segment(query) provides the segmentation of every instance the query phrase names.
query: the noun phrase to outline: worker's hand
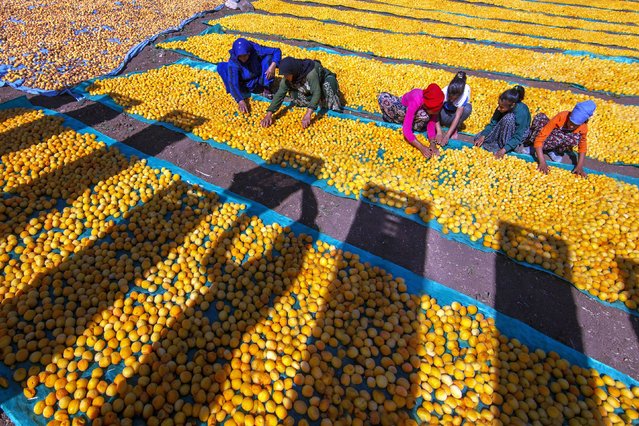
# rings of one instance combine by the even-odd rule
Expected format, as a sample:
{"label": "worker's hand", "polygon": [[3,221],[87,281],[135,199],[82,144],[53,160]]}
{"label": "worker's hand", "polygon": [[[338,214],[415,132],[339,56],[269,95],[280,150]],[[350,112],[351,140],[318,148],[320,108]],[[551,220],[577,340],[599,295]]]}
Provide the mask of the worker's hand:
{"label": "worker's hand", "polygon": [[474,144],[475,146],[480,147],[482,146],[485,140],[485,136],[482,135],[475,139]]}
{"label": "worker's hand", "polygon": [[265,73],[265,75],[267,79],[271,79],[275,76],[276,64],[273,62],[268,68]]}
{"label": "worker's hand", "polygon": [[312,116],[311,113],[307,112],[304,116],[302,120],[302,127],[305,129],[309,127],[311,123]]}
{"label": "worker's hand", "polygon": [[503,148],[494,153],[494,157],[497,159],[501,159],[505,156],[506,152],[507,151]]}
{"label": "worker's hand", "polygon": [[450,138],[449,138],[448,134],[444,134],[441,141],[439,145],[442,147],[446,146],[448,143]]}
{"label": "worker's hand", "polygon": [[538,171],[539,171],[545,174],[548,174],[549,170],[549,168],[545,160],[546,159],[541,158],[540,160],[539,158]]}
{"label": "worker's hand", "polygon": [[263,119],[261,121],[261,126],[266,128],[272,125],[273,121],[271,112],[267,112],[267,113]]}
{"label": "worker's hand", "polygon": [[587,173],[584,171],[582,167],[578,166],[576,166],[572,172],[572,173],[577,175],[583,178],[585,178],[587,177]]}
{"label": "worker's hand", "polygon": [[241,113],[248,113],[249,111],[248,106],[245,100],[241,100],[243,101],[238,102],[238,108]]}

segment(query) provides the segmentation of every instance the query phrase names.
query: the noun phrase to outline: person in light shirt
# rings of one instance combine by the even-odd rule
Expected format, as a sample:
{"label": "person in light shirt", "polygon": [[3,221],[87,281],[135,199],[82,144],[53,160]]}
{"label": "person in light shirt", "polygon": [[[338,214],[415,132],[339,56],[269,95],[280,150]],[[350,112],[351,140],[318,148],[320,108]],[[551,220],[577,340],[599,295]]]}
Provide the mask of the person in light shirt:
{"label": "person in light shirt", "polygon": [[471,92],[470,86],[466,82],[467,77],[465,72],[459,71],[452,80],[449,85],[442,89],[445,96],[443,106],[440,112],[440,125],[449,129],[444,135],[442,142],[442,146],[446,145],[449,139],[458,137],[458,131],[463,122],[468,119],[472,112],[472,105],[470,100]]}

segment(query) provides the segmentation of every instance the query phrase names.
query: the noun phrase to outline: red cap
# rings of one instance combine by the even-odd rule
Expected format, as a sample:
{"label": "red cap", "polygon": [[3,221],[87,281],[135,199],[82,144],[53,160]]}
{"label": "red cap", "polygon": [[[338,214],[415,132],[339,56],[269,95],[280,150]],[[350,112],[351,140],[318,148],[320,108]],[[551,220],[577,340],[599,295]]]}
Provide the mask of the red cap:
{"label": "red cap", "polygon": [[444,99],[444,94],[440,87],[436,84],[432,83],[423,91],[423,103],[426,108],[435,112],[436,113],[440,111],[443,105]]}

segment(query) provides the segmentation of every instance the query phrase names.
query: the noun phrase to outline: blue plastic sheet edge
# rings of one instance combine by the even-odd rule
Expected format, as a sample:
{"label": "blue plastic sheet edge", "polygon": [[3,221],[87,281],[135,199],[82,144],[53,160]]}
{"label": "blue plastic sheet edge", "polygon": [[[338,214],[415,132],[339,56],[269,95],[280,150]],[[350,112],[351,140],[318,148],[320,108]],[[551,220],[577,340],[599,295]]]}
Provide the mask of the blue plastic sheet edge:
{"label": "blue plastic sheet edge", "polygon": [[[495,47],[504,47],[517,48],[534,51],[538,48],[543,48],[526,45],[513,43],[508,43],[485,39],[467,37],[465,38],[459,38],[448,36],[434,35],[427,32],[401,32],[390,30],[382,30],[382,32],[409,36],[414,35],[426,35],[437,39],[448,40],[454,40],[481,45],[491,45]],[[598,54],[584,50],[563,50],[559,48],[542,47],[549,51],[544,53],[556,53],[565,54],[573,56],[587,56],[592,58],[622,63],[635,63],[639,62],[639,58],[630,56],[608,55]],[[350,25],[347,23],[331,19],[319,21],[333,24]],[[530,36],[539,39],[545,39],[547,38],[536,36]],[[567,40],[554,39],[552,40],[565,41]],[[374,13],[367,10],[365,13]],[[580,43],[584,45],[589,43]]]}
{"label": "blue plastic sheet edge", "polygon": [[[589,89],[579,84],[564,81],[549,79],[541,79],[529,77],[524,77],[514,74],[505,72],[493,71],[488,71],[492,74],[507,77],[521,78],[526,80],[533,81],[559,83],[566,84],[586,92],[603,94],[620,97],[636,97],[637,94],[628,95],[601,90]],[[368,54],[374,57],[399,60],[409,61],[416,64],[421,64],[444,67],[450,67],[450,65],[435,62],[431,62],[406,58],[397,58],[379,55],[373,52],[363,51],[351,51],[355,52]],[[218,33],[225,33],[222,25],[213,21],[210,21],[205,24],[214,27],[219,27]],[[249,36],[253,37],[263,35],[261,36],[270,35],[265,33],[241,33],[245,36]],[[285,39],[300,41],[310,41],[307,39],[291,38],[281,37]],[[334,46],[346,50],[350,50],[343,47],[339,46]],[[229,33],[240,33],[231,31]],[[338,25],[345,25],[341,23]]]}
{"label": "blue plastic sheet edge", "polygon": [[601,7],[589,5],[587,6],[576,4],[549,1],[537,0],[524,0],[531,3],[541,3],[545,4],[562,6],[573,7],[577,7],[581,6],[586,7],[590,9],[593,9],[614,12],[637,12],[632,10],[621,10]]}
{"label": "blue plastic sheet edge", "polygon": [[[395,34],[416,35],[427,35],[438,39],[466,41],[482,45],[492,45],[496,47],[504,47],[517,48],[534,51],[540,47],[521,44],[501,42],[487,39],[475,38],[458,38],[447,36],[438,36],[425,32],[419,32],[415,33],[407,32],[398,32],[390,30],[383,30],[386,32]],[[639,58],[631,56],[597,54],[593,52],[585,50],[575,50],[573,49],[563,50],[559,48],[547,47],[542,48],[547,49],[549,53],[557,53],[575,56],[585,56],[597,59],[629,64],[639,62]],[[537,36],[531,36],[523,34],[519,34],[519,36],[527,36],[532,38],[565,42],[569,42],[569,40],[545,37]],[[343,25],[346,23],[335,20],[325,20],[324,22]],[[589,43],[574,41],[574,43],[589,44]],[[362,11],[372,13],[371,11]],[[623,49],[621,46],[617,48]]]}
{"label": "blue plastic sheet edge", "polygon": [[[625,62],[629,59],[633,62],[639,61],[639,58],[635,57],[612,55],[601,55],[586,51],[580,51],[568,50],[564,51],[556,48],[549,49],[566,54],[575,54],[579,56],[588,56],[593,55],[598,58],[602,59],[615,58],[621,62]],[[487,32],[519,36],[524,36],[536,39],[540,39],[553,41],[566,42],[570,40],[554,37],[534,35],[514,32],[506,32],[487,28],[483,28]],[[466,38],[469,40],[479,41],[483,43],[494,44],[499,44],[509,46],[519,47],[527,49],[533,49],[531,46],[498,42],[486,39]],[[477,17],[464,14],[454,13],[442,10],[441,13],[471,17],[477,19]],[[469,25],[460,25],[456,24],[456,26],[473,30],[481,28]],[[404,16],[391,12],[387,12],[390,17],[402,18]],[[361,8],[355,9],[361,12],[378,13],[372,10]],[[611,45],[605,45],[604,47],[618,48],[623,49],[623,47]],[[436,23],[448,23],[444,20],[435,20]],[[547,27],[556,28],[565,28],[554,26],[546,25]],[[592,31],[594,30],[580,29],[583,31]],[[543,2],[542,3],[556,4],[558,3]],[[582,44],[592,44],[583,41]],[[426,31],[419,34],[428,34]],[[440,38],[452,38],[450,37],[444,37],[440,36]],[[535,0],[527,0],[530,1],[537,1]],[[480,18],[483,19],[490,19],[488,18]]]}
{"label": "blue plastic sheet edge", "polygon": [[[181,176],[184,181],[198,185],[207,190],[217,193],[223,202],[233,202],[246,204],[246,214],[258,216],[265,224],[278,223],[283,226],[287,226],[297,234],[304,233],[344,251],[348,251],[359,256],[360,261],[381,267],[394,277],[404,279],[411,294],[427,294],[436,299],[440,305],[447,305],[455,301],[465,305],[476,305],[479,312],[494,319],[501,332],[511,338],[515,338],[533,350],[538,348],[547,352],[554,351],[571,363],[586,368],[594,369],[630,386],[639,386],[639,381],[599,361],[573,349],[549,337],[520,321],[503,314],[473,298],[432,280],[420,276],[402,267],[359,248],[333,238],[282,215],[256,202],[240,196],[191,174],[169,162],[149,156],[117,141],[70,117],[48,109],[34,106],[24,96],[0,105],[0,110],[20,107],[40,110],[49,115],[62,117],[65,125],[81,133],[93,134],[102,142],[119,150],[128,157],[135,156],[141,159],[146,159],[149,166],[155,168],[165,168]],[[34,424],[45,424],[43,417],[35,417],[32,412],[24,413],[23,393],[19,392],[15,396],[0,403],[0,406],[17,426],[30,426]],[[0,371],[7,370],[5,366],[0,366]],[[18,386],[10,380],[12,388]],[[35,404],[35,399],[30,401]]]}
{"label": "blue plastic sheet edge", "polygon": [[[580,20],[591,22],[596,22],[605,24],[616,25],[624,25],[624,23],[603,20],[601,19],[588,18],[566,15],[562,15],[553,13],[545,12],[536,12],[550,17],[565,18],[565,19]],[[507,6],[503,6],[505,9],[519,12],[521,9],[516,8]],[[473,4],[476,3],[480,3],[480,1],[472,1],[469,3]],[[546,3],[555,4],[557,3],[543,2],[541,3]]]}
{"label": "blue plastic sheet edge", "polygon": [[[177,26],[166,29],[139,43],[129,50],[125,57],[118,67],[103,76],[114,76],[121,72],[125,67],[143,48],[152,43],[160,36],[183,29],[187,24],[209,13],[221,10],[224,6],[223,4],[212,9],[197,13],[179,23]],[[63,94],[68,94],[75,96],[74,91],[70,88],[66,88],[62,90],[47,90],[29,87],[22,84],[22,79],[17,82],[9,82],[2,80],[6,72],[0,73],[0,87],[6,85],[23,92],[35,95],[49,96],[55,96]]]}
{"label": "blue plastic sheet edge", "polygon": [[[318,51],[341,56],[359,56],[353,53],[343,53],[326,47],[316,46],[311,47],[305,46],[296,46],[296,47],[311,51]],[[166,48],[162,47],[162,48],[173,51],[189,58],[195,59],[197,61],[205,61],[204,59],[192,53],[182,49],[172,48]],[[196,35],[197,36],[201,36],[209,34],[225,34],[221,29],[222,27],[218,24]],[[194,36],[177,36],[162,42],[164,43],[182,41]],[[606,164],[626,166],[639,167],[639,164],[620,162],[605,162]],[[366,112],[363,107],[360,106],[356,108],[346,106],[344,109],[355,112]],[[380,117],[381,117],[381,114],[374,112],[367,112]],[[583,90],[588,90],[581,86],[577,86],[576,86]],[[252,38],[262,39],[251,34]],[[463,132],[460,133],[472,136],[471,134]],[[527,85],[518,83],[525,87],[529,87]],[[562,164],[560,163],[549,162],[553,164]],[[610,177],[615,174],[609,174]],[[76,94],[73,96],[80,96]]]}
{"label": "blue plastic sheet edge", "polygon": [[[185,135],[198,142],[203,142],[217,149],[229,152],[252,161],[256,164],[267,169],[288,175],[298,180],[321,189],[329,194],[345,198],[358,199],[356,195],[346,195],[328,184],[325,180],[321,180],[291,168],[269,163],[257,155],[233,148],[224,143],[202,138],[194,134],[169,123],[155,120],[150,120],[137,114],[132,114],[127,112],[107,95],[90,95],[86,89],[95,80],[90,80],[79,85],[75,90],[82,91],[77,94],[82,95],[93,101],[99,102],[119,112],[123,112],[147,124],[156,124]],[[362,196],[361,201],[389,210],[396,214],[435,230],[446,239],[461,243],[475,249],[485,252],[504,253],[501,251],[486,247],[477,241],[472,241],[465,234],[443,233],[441,224],[434,219],[425,223],[417,214],[407,215],[404,210],[374,203]],[[382,122],[353,115],[327,111],[326,115],[343,119],[349,119],[366,123],[373,123],[379,126],[394,129],[401,129],[400,125]],[[610,303],[595,297],[586,291],[576,289],[593,300],[605,306],[621,310],[635,316],[639,316],[639,312],[633,311],[621,302]],[[639,187],[639,178],[601,172],[587,169],[584,170],[589,174],[606,176]],[[179,64],[212,71],[216,71],[216,65],[206,62],[197,61],[187,58],[182,58],[171,65]],[[509,258],[515,263],[553,275],[561,279],[575,288],[573,284],[562,277],[537,265]],[[472,144],[456,140],[451,140],[446,148],[459,149],[472,146]],[[508,153],[527,162],[534,162],[533,156],[517,153]],[[549,161],[553,166],[568,170],[573,166]],[[252,95],[253,98],[262,101],[269,102],[269,100],[258,95]],[[137,71],[127,75],[141,74],[147,71]]]}
{"label": "blue plastic sheet edge", "polygon": [[[552,28],[566,29],[564,28],[578,29],[582,31],[595,32],[599,31],[592,29],[587,29],[576,27],[569,27],[554,25],[542,24],[538,24],[534,22],[528,21],[508,19],[504,17],[500,17],[499,21],[510,22],[516,25],[521,24],[537,25]],[[486,20],[492,20],[494,19],[483,17],[478,17],[476,16],[458,12],[452,12],[448,10],[440,9],[430,9],[418,7],[419,10],[430,12],[434,11],[455,16],[459,16],[477,19]],[[632,33],[616,31],[608,31],[606,32],[614,34],[636,36],[636,34]],[[368,9],[357,9],[363,11]],[[404,6],[397,6],[400,7],[406,7]]]}

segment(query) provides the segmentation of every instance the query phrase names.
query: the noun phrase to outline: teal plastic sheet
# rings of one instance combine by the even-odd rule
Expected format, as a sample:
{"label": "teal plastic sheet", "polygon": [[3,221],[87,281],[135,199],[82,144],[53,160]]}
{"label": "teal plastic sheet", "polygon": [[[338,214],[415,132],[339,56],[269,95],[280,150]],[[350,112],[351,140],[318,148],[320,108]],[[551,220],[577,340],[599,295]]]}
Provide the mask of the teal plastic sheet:
{"label": "teal plastic sheet", "polygon": [[[156,124],[177,132],[181,133],[198,142],[204,142],[217,149],[229,152],[250,160],[261,167],[291,176],[298,180],[319,188],[328,193],[336,196],[354,199],[359,199],[354,195],[346,195],[327,183],[327,180],[321,180],[290,167],[282,167],[278,164],[271,164],[257,155],[233,148],[222,142],[208,139],[206,140],[194,134],[169,123],[148,119],[140,115],[126,113],[143,122],[150,124]],[[362,196],[363,201],[391,211],[396,214],[426,226],[439,232],[444,238],[461,243],[484,252],[504,252],[486,247],[479,241],[472,241],[467,235],[460,233],[443,233],[441,224],[435,220],[424,222],[417,214],[409,215],[405,213],[403,209],[397,209],[381,204],[374,203]],[[93,79],[78,86],[76,95],[83,95],[93,101],[102,103],[119,112],[125,112],[123,108],[107,95],[90,95],[86,89],[93,83]],[[343,119],[348,119],[366,123],[373,123],[379,126],[398,130],[402,126],[395,124],[387,123],[332,111],[326,111],[326,115]],[[639,178],[621,175],[605,173],[585,168],[586,173],[597,175],[603,175],[639,187]],[[585,295],[606,306],[616,308],[633,315],[639,316],[639,312],[629,309],[621,302],[610,303],[594,297],[586,291],[580,290]],[[212,71],[216,71],[216,65],[184,58],[174,63]],[[510,259],[516,263],[554,275],[564,280],[564,278],[549,271],[536,264]],[[471,144],[456,140],[451,140],[445,149],[461,149],[472,145]],[[533,157],[523,154],[509,153],[528,162],[534,162]],[[571,171],[572,166],[560,163],[548,162],[553,166]],[[251,95],[254,100],[269,102],[266,98],[256,95]],[[128,75],[138,74],[145,71],[139,71]]]}
{"label": "teal plastic sheet", "polygon": [[[550,79],[543,79],[528,77],[523,77],[519,75],[507,72],[489,71],[478,69],[475,71],[482,71],[499,76],[520,78],[531,81],[550,82],[556,82],[570,85],[574,87],[590,93],[597,93],[621,97],[634,97],[639,96],[639,94],[635,94],[629,95],[616,93],[608,91],[589,89],[577,83],[567,81]],[[354,52],[364,53],[376,57],[406,61],[417,64],[422,64],[441,67],[451,67],[451,65],[407,58],[398,58],[379,55],[374,52],[362,51],[353,51],[345,47],[339,46],[333,46]],[[206,23],[214,28],[217,28],[220,33],[239,34],[241,33],[230,30],[225,30],[222,25],[213,21]],[[241,32],[243,36],[257,37],[270,35],[265,33],[251,33]],[[287,39],[299,41],[315,41],[311,39],[280,37],[283,39]],[[348,25],[346,24],[338,24],[341,25]]]}
{"label": "teal plastic sheet", "polygon": [[[130,49],[119,66],[105,75],[106,76],[118,75],[124,68],[143,48],[152,43],[160,36],[175,31],[179,31],[189,23],[204,16],[208,13],[221,10],[225,5],[220,5],[211,10],[200,12],[184,20],[174,27],[169,28],[154,35],[142,41]],[[9,86],[17,90],[34,95],[55,96],[62,94],[74,94],[68,87],[62,90],[47,90],[24,86],[24,80],[17,80],[12,82],[4,81],[3,78],[12,68],[6,64],[0,64],[0,87],[5,86]]]}
{"label": "teal plastic sheet", "polygon": [[[135,156],[147,160],[149,166],[155,168],[165,168],[180,175],[185,182],[198,185],[204,189],[218,194],[222,203],[228,202],[241,203],[247,206],[245,213],[258,216],[265,224],[277,223],[291,228],[294,233],[310,235],[316,241],[322,241],[338,248],[358,255],[361,262],[381,267],[395,277],[402,277],[406,282],[409,293],[419,295],[426,294],[436,299],[440,305],[448,305],[455,301],[465,305],[474,305],[478,307],[478,312],[488,317],[494,318],[500,332],[511,338],[516,338],[532,350],[541,349],[547,352],[554,351],[571,363],[586,368],[591,368],[622,382],[630,387],[639,386],[639,381],[619,371],[554,340],[522,322],[500,313],[494,309],[464,294],[449,288],[439,283],[417,275],[393,263],[347,243],[342,242],[281,215],[254,201],[241,197],[189,173],[168,162],[144,154],[104,135],[76,120],[53,111],[31,105],[26,98],[20,98],[0,105],[0,109],[21,107],[42,110],[48,115],[62,116],[65,125],[83,134],[87,133],[96,135],[98,140],[121,151],[127,157]],[[11,383],[10,389],[0,389],[0,406],[17,426],[46,425],[45,418],[33,415],[33,407],[39,398],[28,400],[23,396],[18,385]],[[120,371],[121,367],[108,369],[106,379],[112,379]],[[13,373],[5,366],[0,363],[0,374],[10,377]]]}

